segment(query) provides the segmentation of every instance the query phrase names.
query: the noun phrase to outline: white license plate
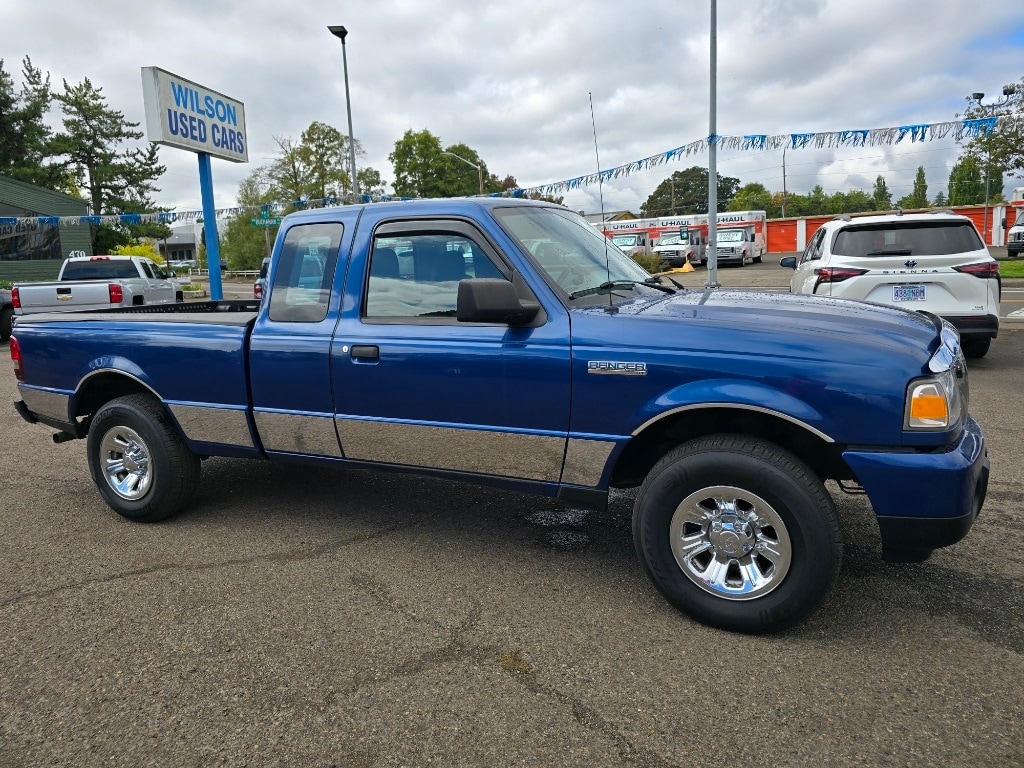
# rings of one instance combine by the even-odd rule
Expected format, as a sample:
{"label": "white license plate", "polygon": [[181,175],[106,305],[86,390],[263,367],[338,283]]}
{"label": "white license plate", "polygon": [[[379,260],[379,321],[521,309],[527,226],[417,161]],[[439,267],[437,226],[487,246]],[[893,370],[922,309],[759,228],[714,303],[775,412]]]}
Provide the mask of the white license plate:
{"label": "white license plate", "polygon": [[908,285],[904,286],[893,286],[893,302],[922,301],[926,300],[926,290],[924,285]]}

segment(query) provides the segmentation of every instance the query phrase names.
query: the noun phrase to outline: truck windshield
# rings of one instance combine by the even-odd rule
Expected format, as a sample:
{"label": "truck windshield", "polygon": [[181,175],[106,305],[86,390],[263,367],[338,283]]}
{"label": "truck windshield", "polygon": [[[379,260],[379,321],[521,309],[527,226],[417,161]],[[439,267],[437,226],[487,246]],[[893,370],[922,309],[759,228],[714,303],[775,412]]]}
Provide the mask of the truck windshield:
{"label": "truck windshield", "polygon": [[1024,208],[1018,214],[1015,222],[1013,226],[1024,226]]}
{"label": "truck windshield", "polygon": [[731,243],[742,242],[744,239],[744,233],[739,230],[719,230],[717,234],[717,240],[721,243]]}
{"label": "truck windshield", "polygon": [[621,248],[626,247],[632,247],[638,244],[638,235],[621,235],[613,237],[612,241],[614,245]]}
{"label": "truck windshield", "polygon": [[[532,255],[538,266],[567,294],[576,294],[608,284],[615,284],[616,293],[627,293],[636,289],[648,290],[642,286],[644,281],[652,279],[650,274],[629,257],[616,248],[618,237],[611,242],[593,227],[572,212],[545,207],[517,206],[494,209],[494,215],[525,253],[530,253],[530,245],[538,242]],[[620,284],[628,284],[627,288],[620,288]]]}
{"label": "truck windshield", "polygon": [[688,243],[688,233],[685,234],[665,236],[661,238],[658,243],[658,246],[663,246],[684,245]]}

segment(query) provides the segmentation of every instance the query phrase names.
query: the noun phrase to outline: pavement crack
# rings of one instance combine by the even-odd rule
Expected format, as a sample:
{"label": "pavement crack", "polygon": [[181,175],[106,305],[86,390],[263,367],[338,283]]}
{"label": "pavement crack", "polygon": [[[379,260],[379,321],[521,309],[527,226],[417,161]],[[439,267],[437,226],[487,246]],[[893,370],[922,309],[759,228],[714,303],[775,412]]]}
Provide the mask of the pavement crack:
{"label": "pavement crack", "polygon": [[137,577],[167,572],[197,573],[225,568],[250,565],[262,562],[278,564],[290,564],[317,559],[338,550],[383,538],[399,531],[414,528],[438,517],[443,513],[437,513],[419,516],[414,520],[397,523],[363,534],[339,537],[329,540],[318,546],[295,549],[279,552],[271,552],[207,563],[189,563],[171,562],[104,575],[46,589],[28,591],[0,600],[0,609],[20,604],[30,600],[45,599],[63,593],[82,589],[92,586],[112,583]]}

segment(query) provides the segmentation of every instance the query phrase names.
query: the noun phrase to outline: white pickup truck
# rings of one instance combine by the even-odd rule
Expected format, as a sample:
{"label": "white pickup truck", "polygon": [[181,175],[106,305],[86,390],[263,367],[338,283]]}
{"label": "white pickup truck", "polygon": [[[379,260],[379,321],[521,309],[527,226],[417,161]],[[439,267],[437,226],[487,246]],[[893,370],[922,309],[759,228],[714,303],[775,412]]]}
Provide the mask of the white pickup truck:
{"label": "white pickup truck", "polygon": [[171,303],[184,300],[182,289],[160,266],[148,258],[133,256],[93,256],[89,257],[73,257],[66,259],[55,282],[28,283],[15,283],[12,292],[13,311],[18,315],[35,313],[101,309]]}

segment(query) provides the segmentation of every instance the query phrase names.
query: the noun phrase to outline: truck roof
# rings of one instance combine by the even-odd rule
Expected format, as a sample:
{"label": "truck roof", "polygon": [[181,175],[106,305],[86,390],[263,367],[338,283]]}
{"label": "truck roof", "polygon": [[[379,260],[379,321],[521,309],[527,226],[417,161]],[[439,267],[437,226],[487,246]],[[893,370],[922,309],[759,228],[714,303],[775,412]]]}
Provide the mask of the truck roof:
{"label": "truck roof", "polygon": [[467,197],[465,198],[439,198],[369,203],[353,206],[328,207],[295,212],[287,215],[285,219],[291,222],[299,221],[310,222],[334,220],[340,210],[346,212],[358,209],[370,209],[385,215],[449,215],[466,211],[490,210],[495,208],[529,206],[555,208],[561,210],[569,210],[562,206],[547,202],[518,198],[492,197]]}

